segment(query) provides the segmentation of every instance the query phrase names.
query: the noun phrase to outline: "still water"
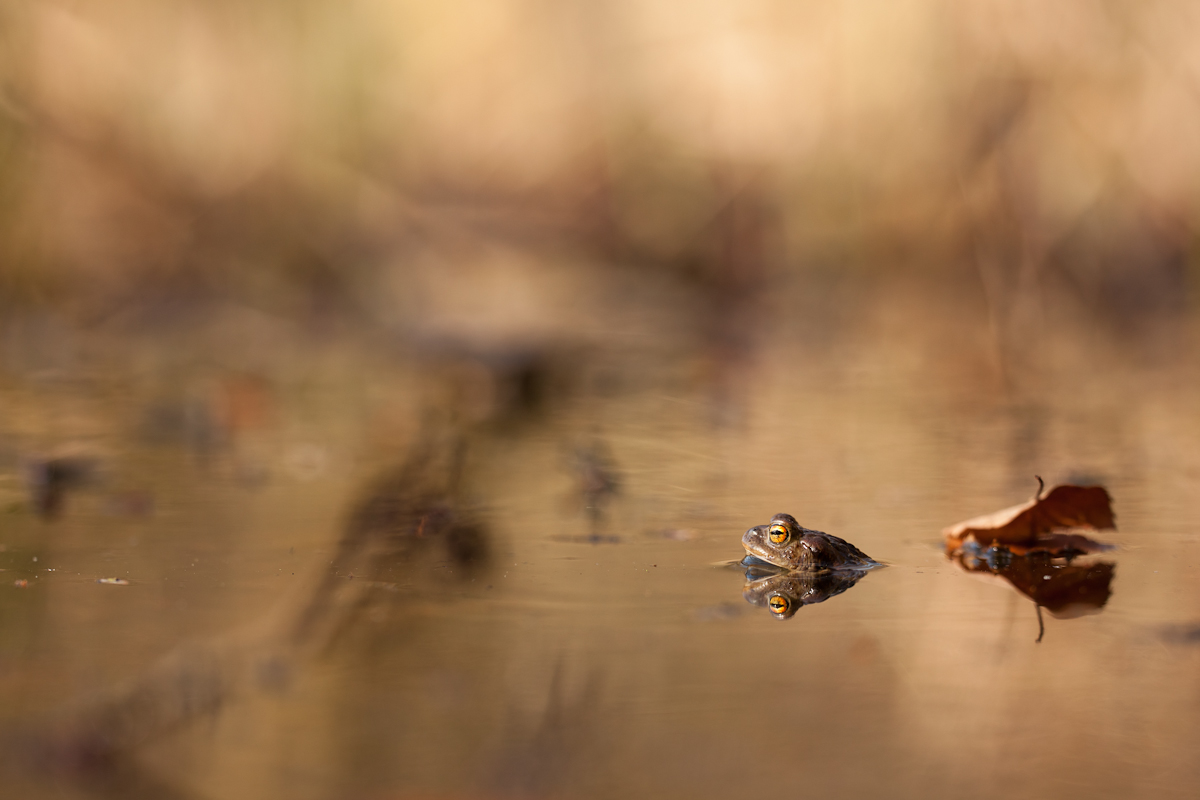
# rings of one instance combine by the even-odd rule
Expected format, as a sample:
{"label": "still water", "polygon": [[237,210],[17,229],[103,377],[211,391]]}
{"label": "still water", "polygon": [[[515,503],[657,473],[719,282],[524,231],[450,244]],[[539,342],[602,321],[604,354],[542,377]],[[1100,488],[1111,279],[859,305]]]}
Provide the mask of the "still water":
{"label": "still water", "polygon": [[[935,328],[913,335],[904,316],[882,314],[815,347],[799,336],[770,337],[731,371],[685,349],[628,343],[575,356],[518,377],[539,392],[506,400],[503,370],[469,366],[451,376],[354,338],[275,340],[270,360],[178,342],[115,341],[52,370],[10,367],[0,388],[0,712],[6,732],[4,778],[15,796],[245,798],[736,797],[780,792],[811,797],[1191,797],[1200,775],[1200,534],[1195,527],[1200,459],[1195,370],[1182,359],[1147,366],[1110,344],[1076,341],[1008,383],[989,367],[986,342]],[[943,554],[941,528],[1030,498],[1037,476],[1102,482],[1112,494],[1119,529],[1098,535],[1118,549],[1080,561],[1115,564],[1109,601],[1083,616],[1047,614],[1041,642],[1035,604],[1001,581],[967,573]],[[887,566],[781,620],[743,597],[740,534],[779,511],[848,540]],[[348,547],[356,515],[406,462],[408,479],[444,484],[478,537],[454,552],[439,541]],[[53,457],[84,465],[54,515],[40,514],[29,488],[38,464]]]}

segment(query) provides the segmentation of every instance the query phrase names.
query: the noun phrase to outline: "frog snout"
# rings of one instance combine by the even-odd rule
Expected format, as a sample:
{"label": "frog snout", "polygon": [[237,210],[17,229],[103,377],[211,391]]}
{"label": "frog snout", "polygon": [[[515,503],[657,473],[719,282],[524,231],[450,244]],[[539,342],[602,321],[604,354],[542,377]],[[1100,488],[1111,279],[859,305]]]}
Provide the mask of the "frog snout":
{"label": "frog snout", "polygon": [[744,534],[742,538],[742,543],[757,543],[762,541],[762,532],[763,526],[756,526],[748,529]]}

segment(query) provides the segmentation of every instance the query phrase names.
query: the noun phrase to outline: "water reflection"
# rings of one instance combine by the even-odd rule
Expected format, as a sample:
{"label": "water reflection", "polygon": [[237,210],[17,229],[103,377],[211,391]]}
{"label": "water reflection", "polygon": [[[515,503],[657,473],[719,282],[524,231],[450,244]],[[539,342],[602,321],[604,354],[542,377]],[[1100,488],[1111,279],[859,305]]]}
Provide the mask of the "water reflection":
{"label": "water reflection", "polygon": [[1066,619],[1099,612],[1111,598],[1115,563],[1107,561],[1079,562],[1080,553],[1076,550],[1058,551],[1038,550],[1019,555],[1005,546],[995,545],[985,549],[970,542],[950,557],[959,567],[971,573],[997,577],[1036,604],[1039,622],[1039,642],[1044,634],[1040,610],[1044,608],[1057,618]]}
{"label": "water reflection", "polygon": [[90,457],[65,455],[31,459],[24,465],[32,509],[44,519],[55,519],[62,513],[68,494],[92,481],[97,471],[97,461]]}
{"label": "water reflection", "polygon": [[604,520],[607,505],[621,491],[617,468],[608,445],[599,438],[589,443],[577,446],[570,453],[568,462],[583,508],[589,520],[591,528],[590,538],[594,541],[601,541],[600,528]]}
{"label": "water reflection", "polygon": [[[1080,464],[1113,476],[1136,546],[1124,553],[1122,596],[1110,599],[1114,567],[1058,552],[1022,557],[1017,544],[990,550],[996,527],[952,568],[926,543],[934,526],[988,508],[1010,492],[1003,456],[1013,424],[1006,408],[939,406],[942,384],[856,366],[852,381],[813,356],[781,345],[764,353],[763,391],[746,391],[745,429],[710,425],[707,386],[690,373],[622,393],[548,402],[545,416],[463,429],[471,448],[439,442],[368,484],[351,486],[351,470],[401,458],[427,419],[405,371],[372,373],[366,401],[347,390],[341,374],[314,373],[314,401],[298,378],[270,376],[281,403],[270,449],[254,438],[254,414],[229,414],[208,466],[192,452],[190,434],[142,443],[139,407],[119,408],[120,434],[97,435],[99,489],[69,487],[58,520],[44,525],[27,503],[9,517],[1,566],[29,587],[0,591],[5,633],[0,659],[6,703],[15,722],[37,719],[61,696],[76,697],[50,738],[48,771],[85,774],[88,795],[170,797],[184,786],[200,797],[538,797],[758,793],[785,791],[801,768],[825,794],[878,797],[880,774],[933,796],[966,796],[979,784],[978,763],[944,758],[967,738],[1029,765],[1017,790],[1031,796],[1061,769],[1042,752],[1047,730],[1065,741],[1085,729],[1084,767],[1121,762],[1126,750],[1160,769],[1190,762],[1192,706],[1178,704],[1192,654],[1148,639],[1145,627],[1176,616],[1195,548],[1186,493],[1195,438],[1172,450],[1188,404],[1161,420],[1145,412],[1146,438],[1109,436],[1108,410],[1049,407],[1037,469],[1060,481]],[[707,566],[733,554],[739,526],[787,505],[893,566],[850,599],[806,612],[809,620],[780,628],[759,615],[788,619],[863,582],[865,570],[798,571],[743,564],[736,580]],[[822,734],[782,765],[763,759],[741,724],[762,688],[743,679],[765,663],[779,664],[781,712],[825,719]],[[1108,607],[1113,612],[1058,627],[1037,653],[1026,602],[965,580],[959,570],[1008,585],[1057,617]],[[18,452],[60,452],[24,433],[14,444],[0,506],[26,495]],[[156,515],[107,513],[109,493],[135,490],[157,499]],[[1146,731],[1174,714],[1176,736],[1130,737],[1119,732],[1129,719]],[[327,522],[321,511],[344,506],[348,490],[361,497],[345,526]],[[848,753],[866,753],[878,771],[828,770]],[[464,479],[483,510],[486,528],[461,500]],[[1142,478],[1138,458],[1174,467]],[[270,470],[266,482],[247,481],[254,458]],[[1004,624],[1005,607],[1022,612],[1017,636]],[[127,589],[95,584],[107,575],[129,576]],[[892,401],[899,381],[924,393]],[[303,559],[319,563],[301,587]],[[1190,627],[1177,640],[1200,640]]]}
{"label": "water reflection", "polygon": [[870,570],[856,570],[793,571],[780,568],[748,557],[743,590],[743,598],[752,605],[765,608],[777,619],[789,619],[804,606],[820,603],[846,591],[862,580]]}
{"label": "water reflection", "polygon": [[144,778],[128,759],[136,749],[254,694],[285,692],[308,660],[324,652],[368,610],[413,594],[426,595],[432,580],[440,596],[461,579],[480,575],[490,558],[490,543],[484,527],[457,498],[463,451],[459,442],[425,442],[405,463],[385,472],[369,484],[350,513],[333,559],[277,605],[273,612],[243,628],[179,646],[131,680],[75,702],[21,748],[37,769],[82,777],[88,785],[139,784]]}
{"label": "water reflection", "polygon": [[570,691],[561,659],[557,664],[546,688],[546,703],[543,712],[534,719],[522,719],[511,710],[503,744],[491,759],[488,780],[500,797],[529,798],[561,796],[563,787],[570,784],[572,771],[586,770],[588,759],[604,753],[612,747],[608,740],[610,728],[603,722],[604,680],[600,672],[594,671],[586,675],[578,692]]}

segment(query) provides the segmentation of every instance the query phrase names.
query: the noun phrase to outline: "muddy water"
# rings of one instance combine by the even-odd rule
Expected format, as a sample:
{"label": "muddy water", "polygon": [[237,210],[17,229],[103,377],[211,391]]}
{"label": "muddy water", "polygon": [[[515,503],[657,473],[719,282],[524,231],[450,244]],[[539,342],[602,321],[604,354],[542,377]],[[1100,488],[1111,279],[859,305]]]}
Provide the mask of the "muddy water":
{"label": "muddy water", "polygon": [[[593,351],[585,360],[592,371],[527,403],[506,402],[495,374],[466,372],[491,399],[452,420],[427,412],[428,403],[453,404],[445,374],[351,338],[319,346],[280,338],[266,361],[121,340],[56,370],[10,368],[4,379],[0,488],[0,710],[14,754],[113,692],[204,653],[268,653],[245,673],[220,660],[224,683],[211,706],[182,713],[169,725],[145,702],[121,718],[145,734],[99,763],[15,754],[5,764],[6,780],[28,797],[119,796],[233,798],[727,797],[779,792],[841,797],[1188,797],[1200,775],[1200,645],[1189,642],[1199,619],[1200,422],[1195,414],[1196,374],[1183,360],[1148,367],[1108,345],[1077,341],[1015,377],[996,370],[983,335],[910,334],[906,319],[883,315],[816,348],[799,336],[770,337],[736,372],[735,391],[712,391],[712,365],[685,349]],[[469,570],[442,552],[386,570],[340,611],[321,641],[281,645],[275,626],[331,572],[349,584],[354,566],[335,562],[349,513],[373,475],[404,459],[425,428],[442,426],[465,437],[460,499],[487,531],[487,561]],[[947,524],[1027,499],[1039,474],[1052,484],[1081,474],[1109,486],[1118,518],[1111,599],[1098,612],[1067,619],[1047,614],[1041,643],[1034,604],[1007,586],[965,573],[942,555],[938,532]],[[742,571],[718,564],[740,557],[740,533],[780,511],[844,538],[890,566],[783,621],[742,599]],[[54,456],[91,460],[95,475],[68,490],[58,518],[42,519],[28,497],[30,464]]]}

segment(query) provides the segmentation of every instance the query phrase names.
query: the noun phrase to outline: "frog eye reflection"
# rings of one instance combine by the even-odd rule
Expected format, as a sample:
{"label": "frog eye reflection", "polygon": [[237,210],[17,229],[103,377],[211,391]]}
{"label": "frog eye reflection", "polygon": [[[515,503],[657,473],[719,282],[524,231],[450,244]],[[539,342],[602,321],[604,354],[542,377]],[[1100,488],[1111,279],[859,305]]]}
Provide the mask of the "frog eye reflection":
{"label": "frog eye reflection", "polygon": [[783,544],[788,540],[790,533],[786,526],[779,524],[774,524],[769,528],[768,535],[770,541],[775,544]]}
{"label": "frog eye reflection", "polygon": [[779,595],[772,595],[768,600],[768,607],[773,614],[780,615],[786,614],[789,611],[791,603],[786,597]]}

